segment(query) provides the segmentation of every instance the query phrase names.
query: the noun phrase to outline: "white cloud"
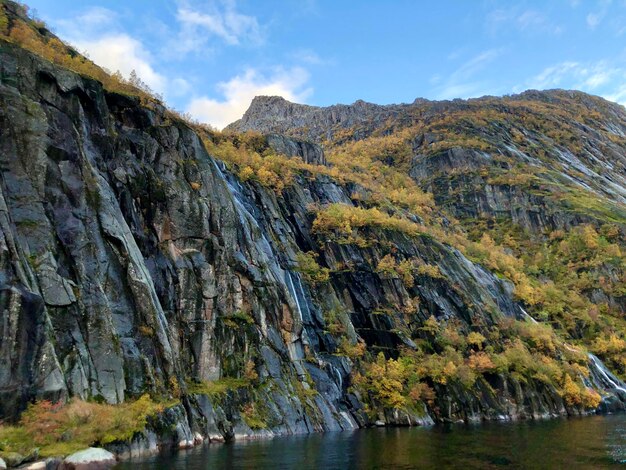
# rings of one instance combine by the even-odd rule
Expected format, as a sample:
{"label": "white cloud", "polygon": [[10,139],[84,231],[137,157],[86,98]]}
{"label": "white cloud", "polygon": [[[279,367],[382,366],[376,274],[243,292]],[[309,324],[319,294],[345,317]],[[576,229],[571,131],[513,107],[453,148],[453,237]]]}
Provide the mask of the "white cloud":
{"label": "white cloud", "polygon": [[609,7],[613,0],[600,0],[599,2],[600,6],[599,10],[589,13],[586,17],[587,26],[592,30],[595,30],[600,23],[602,22],[608,11]]}
{"label": "white cloud", "polygon": [[592,71],[586,79],[584,83],[585,86],[590,89],[594,89],[606,84],[612,79],[613,72],[609,70],[596,70]]}
{"label": "white cloud", "polygon": [[608,61],[602,60],[597,62],[583,63],[572,61],[565,61],[546,68],[540,73],[527,82],[527,85],[533,88],[544,89],[562,86],[579,89],[592,92],[605,86],[610,84],[616,77],[622,79],[626,71],[624,67],[617,65],[611,65]]}
{"label": "white cloud", "polygon": [[187,95],[191,90],[191,84],[186,80],[182,78],[174,78],[171,82],[169,88],[169,94],[173,96],[179,97]]}
{"label": "white cloud", "polygon": [[602,16],[600,13],[591,13],[587,15],[586,20],[587,24],[590,29],[594,29],[598,26],[602,19],[603,14]]}
{"label": "white cloud", "polygon": [[546,68],[537,75],[526,82],[526,88],[544,89],[561,87],[575,89],[596,94],[610,100],[622,104],[626,103],[626,66],[621,61],[613,62],[606,60],[584,63],[572,61],[565,61]]}
{"label": "white cloud", "polygon": [[134,69],[138,76],[155,91],[161,93],[165,92],[167,88],[167,78],[156,71],[151,64],[151,57],[149,53],[139,41],[126,34],[120,33],[89,40],[84,39],[75,40],[74,44],[81,50],[85,51],[91,60],[113,72],[120,71],[127,79]]}
{"label": "white cloud", "polygon": [[210,37],[214,36],[219,38],[229,45],[238,45],[243,43],[260,44],[263,40],[262,32],[257,19],[253,16],[243,14],[237,11],[235,0],[211,1],[204,9],[192,7],[187,1],[181,2],[177,10],[176,18],[181,28],[176,46],[180,52],[198,51],[205,47]]}
{"label": "white cloud", "polygon": [[62,30],[65,35],[71,38],[81,37],[87,34],[101,34],[108,29],[110,31],[118,17],[117,13],[107,8],[95,6],[87,9],[77,16],[70,19],[66,19],[58,20],[56,23]]}
{"label": "white cloud", "polygon": [[546,68],[541,72],[530,80],[528,84],[531,88],[544,89],[557,87],[562,83],[565,78],[571,76],[573,72],[575,74],[581,67],[579,63],[571,61],[567,61]]}
{"label": "white cloud", "polygon": [[319,56],[316,52],[310,49],[299,49],[292,54],[293,59],[300,62],[312,65],[323,65],[327,63],[327,62]]}
{"label": "white cloud", "polygon": [[90,7],[73,18],[60,20],[55,23],[60,30],[61,35],[98,65],[107,69],[113,73],[119,71],[125,78],[129,78],[132,71],[155,92],[174,97],[183,95],[189,92],[191,86],[185,79],[167,76],[157,70],[156,59],[148,50],[142,41],[124,32],[120,26],[120,16],[114,11],[101,7]]}
{"label": "white cloud", "polygon": [[624,106],[626,106],[626,85],[621,85],[611,93],[603,96],[608,100],[616,102],[623,105]]}
{"label": "white cloud", "polygon": [[517,22],[520,28],[520,29],[524,30],[535,27],[541,26],[546,23],[546,18],[541,14],[535,11],[529,10],[524,12],[517,18]]}
{"label": "white cloud", "polygon": [[483,82],[472,80],[477,73],[485,68],[485,66],[502,54],[503,49],[491,49],[482,52],[464,63],[448,76],[447,80],[441,83],[441,77],[438,75],[431,77],[431,83],[440,85],[434,89],[437,99],[442,99],[463,98],[479,96],[485,94],[484,90],[488,89]]}
{"label": "white cloud", "polygon": [[453,73],[450,77],[453,81],[460,80],[465,80],[469,78],[484,67],[488,63],[495,59],[502,53],[502,49],[490,49],[483,52],[472,58],[466,62]]}
{"label": "white cloud", "polygon": [[198,120],[208,123],[220,129],[241,117],[249,106],[252,99],[259,95],[274,95],[281,96],[290,101],[303,102],[312,92],[311,87],[306,87],[309,77],[307,71],[299,67],[288,69],[277,69],[269,76],[262,75],[256,69],[250,69],[226,82],[219,83],[217,87],[223,96],[221,100],[205,97],[194,98],[187,107],[187,111]]}
{"label": "white cloud", "polygon": [[487,28],[491,33],[495,33],[501,30],[510,28],[512,27],[522,32],[531,33],[545,33],[557,35],[563,32],[563,27],[551,21],[547,15],[539,11],[533,10],[522,10],[517,6],[506,9],[497,9],[490,12],[487,16]]}

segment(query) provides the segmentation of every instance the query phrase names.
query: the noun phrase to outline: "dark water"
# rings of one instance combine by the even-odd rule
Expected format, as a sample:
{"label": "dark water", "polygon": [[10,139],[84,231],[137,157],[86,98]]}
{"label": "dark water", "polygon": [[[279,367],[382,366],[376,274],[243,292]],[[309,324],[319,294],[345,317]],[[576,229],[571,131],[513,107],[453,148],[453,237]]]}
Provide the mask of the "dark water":
{"label": "dark water", "polygon": [[626,413],[617,415],[529,422],[484,424],[472,426],[456,425],[449,427],[373,429],[302,436],[276,438],[271,440],[239,442],[228,444],[213,444],[167,456],[157,456],[145,460],[124,463],[116,467],[124,470],[159,469],[353,469],[437,469],[448,468],[471,469],[497,469],[501,468],[522,469],[596,469],[621,467],[626,468]]}

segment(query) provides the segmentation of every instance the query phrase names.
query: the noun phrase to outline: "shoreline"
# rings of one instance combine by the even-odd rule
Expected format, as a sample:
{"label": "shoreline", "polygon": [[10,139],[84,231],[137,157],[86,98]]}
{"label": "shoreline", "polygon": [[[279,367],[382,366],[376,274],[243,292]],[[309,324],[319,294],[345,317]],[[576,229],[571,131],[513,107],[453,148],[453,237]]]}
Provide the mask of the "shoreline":
{"label": "shoreline", "polygon": [[[376,427],[360,428],[350,431],[331,431],[323,433],[312,433],[305,435],[278,436],[262,439],[246,439],[229,441],[213,448],[216,454],[209,454],[215,457],[219,456],[231,458],[239,458],[241,454],[245,455],[246,445],[261,444],[264,449],[266,444],[270,450],[274,447],[295,449],[297,454],[300,444],[306,443],[307,439],[314,437],[313,448],[317,449],[321,442],[329,442],[332,447],[332,442],[340,442],[346,440],[360,442],[366,438],[370,432],[374,432],[373,440],[383,442],[386,436],[390,437],[401,435],[410,428],[417,431],[418,426],[388,426],[386,427]],[[428,426],[421,426],[426,433],[409,434],[406,438],[408,442],[415,442],[417,446],[423,440],[430,442],[430,437],[443,433],[456,432],[466,437],[477,435],[499,435],[498,428],[505,429],[514,426],[519,427],[526,426],[526,429],[532,429],[536,426],[541,426],[551,420],[533,420],[514,421],[490,421],[483,423],[467,423],[463,426],[457,426],[458,423],[435,424]],[[147,456],[119,461],[115,468],[125,469],[135,465],[148,467],[156,462],[167,463],[180,459],[186,460],[195,458],[202,459],[211,448],[209,442],[189,449],[172,449]],[[560,416],[554,421],[569,426],[573,423],[581,423],[583,429],[587,428],[595,421],[583,420],[596,416],[602,420],[616,418],[626,418],[626,412],[614,412],[616,413],[578,416]],[[412,439],[420,436],[424,439],[416,441]],[[360,431],[367,431],[359,436],[355,435]],[[263,452],[257,455],[266,456],[267,452]],[[251,458],[255,457],[256,453],[251,453]],[[286,438],[282,443],[280,438]],[[323,437],[332,438],[327,440]]]}

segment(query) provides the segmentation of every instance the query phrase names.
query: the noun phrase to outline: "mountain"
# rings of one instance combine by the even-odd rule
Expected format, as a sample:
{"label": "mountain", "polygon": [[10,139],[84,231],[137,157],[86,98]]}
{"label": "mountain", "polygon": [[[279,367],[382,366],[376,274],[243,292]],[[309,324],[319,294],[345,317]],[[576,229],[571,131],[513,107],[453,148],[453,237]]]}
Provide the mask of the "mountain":
{"label": "mountain", "polygon": [[[139,454],[161,445],[190,446],[207,438],[214,440],[349,429],[377,424],[400,425],[572,415],[626,408],[626,345],[624,247],[626,224],[626,112],[623,107],[583,93],[559,90],[446,102],[418,100],[411,104],[381,106],[360,102],[323,108],[294,104],[277,97],[256,97],[243,118],[221,133],[188,121],[165,107],[142,83],[109,74],[60,41],[42,24],[30,19],[21,5],[5,0],[0,3],[0,418],[16,425],[0,429],[0,452],[27,452],[36,443],[44,456],[67,453],[73,446],[104,445],[121,455]],[[132,417],[106,426],[117,409]]]}

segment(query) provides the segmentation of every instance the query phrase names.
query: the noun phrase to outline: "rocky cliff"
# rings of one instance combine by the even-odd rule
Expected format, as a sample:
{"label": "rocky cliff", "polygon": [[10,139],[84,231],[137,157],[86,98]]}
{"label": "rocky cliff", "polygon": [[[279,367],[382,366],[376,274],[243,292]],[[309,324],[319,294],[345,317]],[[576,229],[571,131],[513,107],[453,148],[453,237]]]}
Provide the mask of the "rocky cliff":
{"label": "rocky cliff", "polygon": [[[186,122],[137,91],[120,90],[38,50],[11,34],[0,43],[0,418],[15,420],[30,402],[81,400],[117,404],[147,395],[170,403],[166,411],[130,440],[110,444],[121,454],[167,441],[186,446],[196,440],[348,429],[379,423],[406,425],[448,420],[508,419],[589,412],[600,405],[618,409],[626,400],[620,379],[584,351],[590,347],[618,374],[623,373],[624,297],[623,245],[626,112],[620,107],[580,93],[552,92],[451,103],[425,102],[385,107],[367,104],[316,108],[289,103],[280,98],[256,98],[245,117],[223,135]],[[552,106],[571,117],[559,135],[538,128],[555,117],[542,106]],[[12,28],[26,19],[6,1],[3,6]],[[542,259],[526,260],[527,251],[541,248]],[[568,267],[579,271],[575,281],[566,275]],[[577,118],[578,107],[594,111]]]}

